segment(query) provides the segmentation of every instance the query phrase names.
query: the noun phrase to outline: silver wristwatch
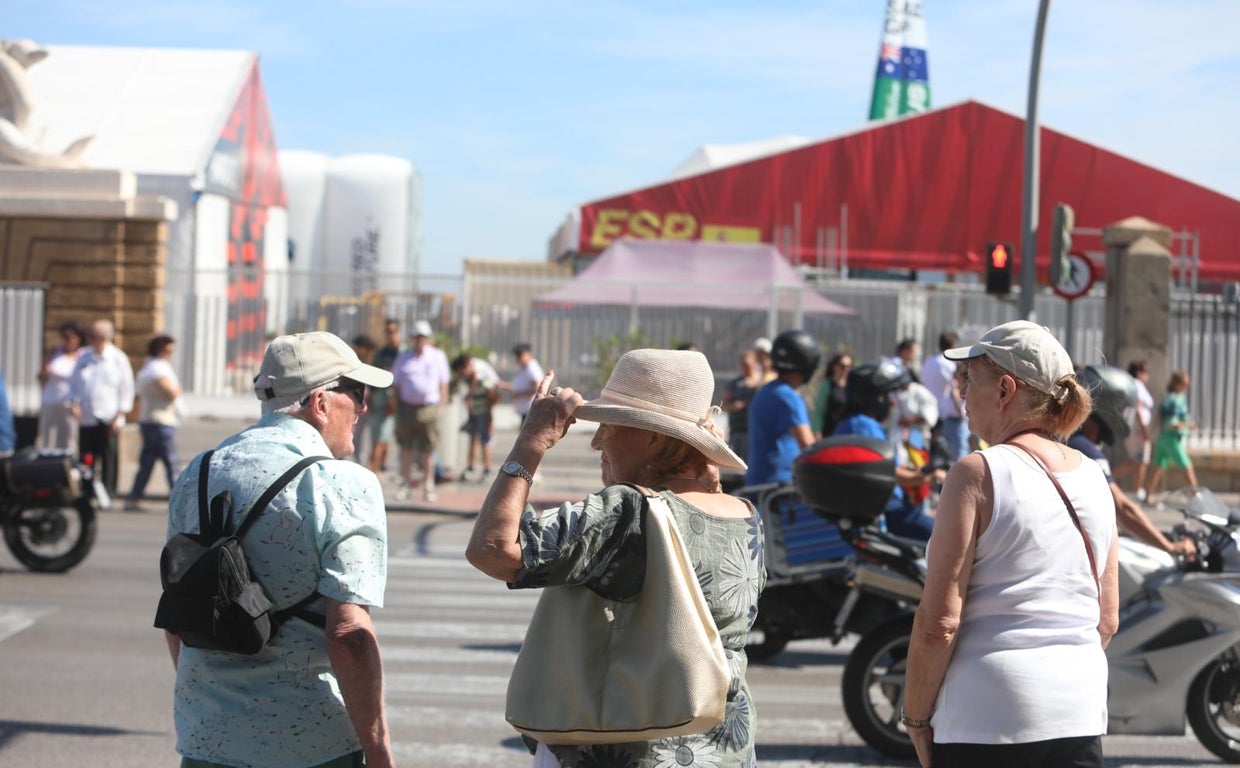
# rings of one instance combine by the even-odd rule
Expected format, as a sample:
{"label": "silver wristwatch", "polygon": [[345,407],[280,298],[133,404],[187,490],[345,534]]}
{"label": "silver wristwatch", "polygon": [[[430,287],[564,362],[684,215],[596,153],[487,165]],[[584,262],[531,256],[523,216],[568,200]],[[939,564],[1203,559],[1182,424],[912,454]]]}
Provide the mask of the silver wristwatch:
{"label": "silver wristwatch", "polygon": [[523,479],[532,486],[534,481],[533,475],[518,462],[514,460],[509,460],[500,467],[500,471],[511,476]]}

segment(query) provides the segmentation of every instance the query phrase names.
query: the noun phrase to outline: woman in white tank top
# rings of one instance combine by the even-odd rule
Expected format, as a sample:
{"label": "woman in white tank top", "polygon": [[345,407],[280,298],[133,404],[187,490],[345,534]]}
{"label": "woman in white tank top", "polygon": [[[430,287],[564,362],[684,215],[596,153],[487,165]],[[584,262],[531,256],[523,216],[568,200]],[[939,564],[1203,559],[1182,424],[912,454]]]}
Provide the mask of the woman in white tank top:
{"label": "woman in white tank top", "polygon": [[961,458],[947,475],[929,548],[927,580],[910,643],[903,718],[923,768],[955,768],[959,766],[1102,766],[1101,736],[1106,730],[1107,663],[1103,650],[1118,627],[1117,545],[1114,500],[1098,465],[1062,443],[1091,413],[1090,394],[1077,382],[1069,355],[1047,329],[1024,320],[993,327],[974,345],[944,352],[965,370],[965,402],[972,431],[993,447]]}

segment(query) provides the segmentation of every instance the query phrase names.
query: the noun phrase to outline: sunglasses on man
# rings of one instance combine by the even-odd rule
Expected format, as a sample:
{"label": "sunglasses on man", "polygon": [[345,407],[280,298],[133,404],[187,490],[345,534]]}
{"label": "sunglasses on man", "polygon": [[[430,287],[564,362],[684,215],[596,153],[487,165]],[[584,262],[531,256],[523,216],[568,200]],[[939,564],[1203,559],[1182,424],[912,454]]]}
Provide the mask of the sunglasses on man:
{"label": "sunglasses on man", "polygon": [[[366,393],[366,385],[359,382],[346,379],[339,379],[333,383],[323,388],[323,392],[340,391],[347,395],[359,406],[364,404]],[[309,401],[311,396],[306,396],[301,403],[304,407]]]}

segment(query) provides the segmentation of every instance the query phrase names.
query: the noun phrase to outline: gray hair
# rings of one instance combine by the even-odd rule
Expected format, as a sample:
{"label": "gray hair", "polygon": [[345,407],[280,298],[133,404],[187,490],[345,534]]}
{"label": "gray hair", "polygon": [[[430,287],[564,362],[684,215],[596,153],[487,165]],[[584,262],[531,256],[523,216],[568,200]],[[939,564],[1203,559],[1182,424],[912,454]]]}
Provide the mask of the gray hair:
{"label": "gray hair", "polygon": [[327,388],[327,385],[322,385],[303,392],[275,397],[261,402],[261,416],[266,416],[272,413],[283,413],[298,416],[309,406],[304,401]]}

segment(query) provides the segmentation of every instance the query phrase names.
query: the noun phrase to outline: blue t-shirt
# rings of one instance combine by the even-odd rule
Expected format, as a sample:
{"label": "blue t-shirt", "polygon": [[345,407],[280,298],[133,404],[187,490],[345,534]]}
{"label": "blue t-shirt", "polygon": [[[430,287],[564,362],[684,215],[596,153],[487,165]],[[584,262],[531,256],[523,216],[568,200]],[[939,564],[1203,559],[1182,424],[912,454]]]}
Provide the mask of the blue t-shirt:
{"label": "blue t-shirt", "polygon": [[1085,456],[1095,461],[1102,470],[1108,482],[1112,482],[1112,475],[1109,460],[1099,446],[1082,433],[1078,431],[1067,440],[1067,445],[1079,451]]}
{"label": "blue t-shirt", "polygon": [[792,481],[791,466],[802,448],[789,430],[800,425],[809,426],[808,410],[804,401],[794,387],[784,381],[777,379],[760,388],[749,405],[749,447],[746,483],[750,485],[775,482],[787,483]]}

